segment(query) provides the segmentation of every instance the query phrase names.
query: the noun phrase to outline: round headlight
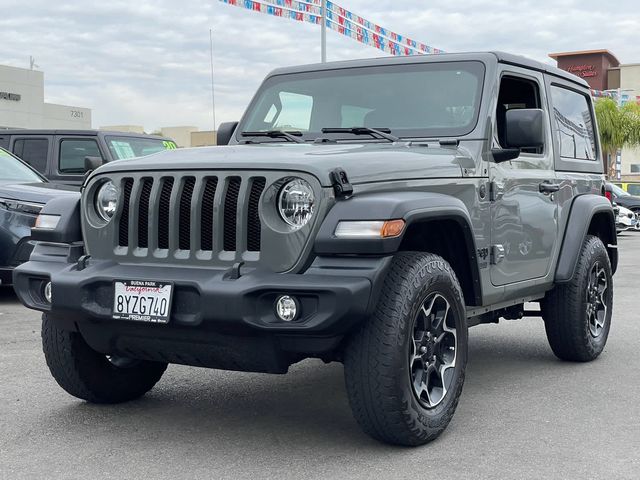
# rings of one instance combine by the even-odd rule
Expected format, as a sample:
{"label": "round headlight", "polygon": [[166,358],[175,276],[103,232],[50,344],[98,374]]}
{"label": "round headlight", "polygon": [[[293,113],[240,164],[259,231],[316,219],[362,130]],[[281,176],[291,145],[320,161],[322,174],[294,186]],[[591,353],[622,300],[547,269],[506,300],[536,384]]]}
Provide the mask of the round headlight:
{"label": "round headlight", "polygon": [[116,211],[118,203],[119,191],[117,186],[113,182],[109,181],[101,186],[96,193],[95,202],[95,208],[97,213],[100,218],[107,222],[112,218]]}
{"label": "round headlight", "polygon": [[285,184],[278,197],[278,206],[279,212],[283,220],[288,224],[296,228],[301,228],[308,223],[313,214],[315,202],[315,196],[312,188],[310,184],[304,180],[300,179],[295,179]]}

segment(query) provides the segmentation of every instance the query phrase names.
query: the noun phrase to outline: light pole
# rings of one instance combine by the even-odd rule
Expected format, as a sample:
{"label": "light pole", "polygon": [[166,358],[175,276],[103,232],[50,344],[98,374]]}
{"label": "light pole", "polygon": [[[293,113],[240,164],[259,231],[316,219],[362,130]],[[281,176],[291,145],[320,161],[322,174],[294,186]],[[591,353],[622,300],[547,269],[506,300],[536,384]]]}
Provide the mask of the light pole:
{"label": "light pole", "polygon": [[327,61],[326,42],[326,33],[327,11],[327,0],[322,0],[321,5],[321,62],[324,63]]}
{"label": "light pole", "polygon": [[211,28],[210,30],[210,56],[211,78],[211,87],[212,105],[213,127],[213,131],[216,132],[216,123],[215,102],[215,95],[214,72],[214,67],[213,44],[213,33]]}

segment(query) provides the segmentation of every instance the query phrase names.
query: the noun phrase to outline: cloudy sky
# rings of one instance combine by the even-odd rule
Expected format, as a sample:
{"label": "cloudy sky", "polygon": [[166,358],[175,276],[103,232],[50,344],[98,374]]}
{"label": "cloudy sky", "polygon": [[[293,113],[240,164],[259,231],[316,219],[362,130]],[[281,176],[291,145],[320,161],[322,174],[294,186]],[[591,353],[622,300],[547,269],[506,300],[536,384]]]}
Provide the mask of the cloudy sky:
{"label": "cloudy sky", "polygon": [[[102,1],[0,0],[0,64],[28,68],[30,54],[45,73],[45,100],[51,102],[93,108],[93,126],[120,124],[142,124],[148,132],[161,126],[194,125],[202,129],[212,127],[211,86],[209,55],[209,28],[214,29],[215,84],[217,121],[237,120],[266,73],[277,67],[318,61],[320,57],[319,27],[268,16],[225,5],[216,0],[110,0]],[[586,0],[413,0],[338,0],[339,4],[388,28],[446,51],[461,51],[498,49],[521,54],[550,63],[549,52],[609,48],[623,63],[640,62],[640,16],[637,11],[637,0],[616,0],[614,9],[609,2]],[[369,57],[385,54],[328,31],[328,60],[336,60]]]}

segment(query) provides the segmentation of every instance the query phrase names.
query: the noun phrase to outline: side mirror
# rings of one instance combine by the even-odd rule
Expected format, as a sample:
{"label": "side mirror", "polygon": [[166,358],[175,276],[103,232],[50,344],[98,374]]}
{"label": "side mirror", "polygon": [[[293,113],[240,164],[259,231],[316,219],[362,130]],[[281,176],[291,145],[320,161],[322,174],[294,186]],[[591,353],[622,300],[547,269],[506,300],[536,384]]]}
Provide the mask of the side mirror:
{"label": "side mirror", "polygon": [[238,125],[238,122],[224,122],[226,123],[221,123],[217,131],[216,140],[216,144],[220,146],[224,145],[228,145]]}
{"label": "side mirror", "polygon": [[540,109],[514,109],[506,111],[506,148],[538,148],[544,146],[544,112]]}
{"label": "side mirror", "polygon": [[92,156],[86,156],[84,159],[84,167],[86,172],[88,172],[92,171],[96,169],[104,164],[104,161],[102,157]]}

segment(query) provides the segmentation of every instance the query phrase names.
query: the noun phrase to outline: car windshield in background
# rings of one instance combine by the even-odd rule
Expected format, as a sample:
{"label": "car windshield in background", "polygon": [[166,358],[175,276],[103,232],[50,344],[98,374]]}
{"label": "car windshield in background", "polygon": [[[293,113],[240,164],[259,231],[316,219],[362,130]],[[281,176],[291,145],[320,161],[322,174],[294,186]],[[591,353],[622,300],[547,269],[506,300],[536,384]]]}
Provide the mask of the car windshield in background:
{"label": "car windshield in background", "polygon": [[618,186],[614,184],[611,184],[611,188],[615,195],[619,197],[630,196],[630,194],[629,193]]}
{"label": "car windshield in background", "polygon": [[107,136],[105,138],[109,149],[113,158],[118,160],[127,159],[149,155],[165,150],[177,149],[177,146],[173,141],[155,138],[132,137],[124,136]]}
{"label": "car windshield in background", "polygon": [[44,181],[40,176],[9,153],[2,149],[0,149],[0,184],[25,183],[32,183],[36,182],[41,183]]}
{"label": "car windshield in background", "polygon": [[[484,77],[484,66],[481,62],[469,61],[364,67],[273,76],[266,80],[251,105],[238,132],[300,131],[306,141],[320,137],[336,139],[341,138],[354,139],[355,135],[348,132],[323,134],[322,128],[350,128],[354,127],[387,128],[397,137],[422,137],[462,136],[471,132],[476,125]],[[284,140],[263,138],[258,141],[282,141]]]}

